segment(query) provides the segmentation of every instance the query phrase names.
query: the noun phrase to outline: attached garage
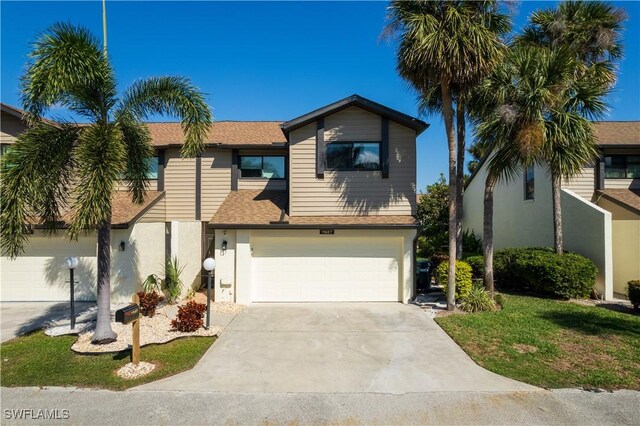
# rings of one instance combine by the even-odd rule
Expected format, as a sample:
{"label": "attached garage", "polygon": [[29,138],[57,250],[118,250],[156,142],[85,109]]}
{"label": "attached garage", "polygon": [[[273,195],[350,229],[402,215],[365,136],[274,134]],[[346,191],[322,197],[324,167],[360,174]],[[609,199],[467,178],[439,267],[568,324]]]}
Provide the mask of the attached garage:
{"label": "attached garage", "polygon": [[79,260],[79,265],[75,272],[76,284],[75,288],[76,300],[95,300],[96,272],[96,241],[95,236],[80,237],[77,242],[72,242],[62,233],[51,238],[43,236],[39,231],[29,238],[25,253],[13,260],[3,256],[0,261],[0,301],[69,301],[69,271],[64,264],[67,256],[77,256]]}
{"label": "attached garage", "polygon": [[252,258],[252,301],[257,302],[266,302],[383,301],[401,301],[400,285],[401,279],[400,269],[402,250],[402,238],[395,237],[344,237],[328,235],[313,237],[255,237],[251,238]]}

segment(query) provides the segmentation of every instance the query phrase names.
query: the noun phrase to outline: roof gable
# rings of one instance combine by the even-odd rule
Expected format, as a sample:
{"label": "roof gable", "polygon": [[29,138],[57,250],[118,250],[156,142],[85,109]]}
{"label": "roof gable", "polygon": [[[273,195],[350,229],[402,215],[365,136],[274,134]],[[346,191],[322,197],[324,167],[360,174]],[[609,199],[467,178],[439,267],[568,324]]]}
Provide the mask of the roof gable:
{"label": "roof gable", "polygon": [[283,123],[281,126],[284,133],[288,136],[290,132],[322,118],[350,107],[354,106],[386,118],[413,129],[419,134],[426,129],[429,125],[421,120],[362,97],[356,94],[348,97],[303,115]]}

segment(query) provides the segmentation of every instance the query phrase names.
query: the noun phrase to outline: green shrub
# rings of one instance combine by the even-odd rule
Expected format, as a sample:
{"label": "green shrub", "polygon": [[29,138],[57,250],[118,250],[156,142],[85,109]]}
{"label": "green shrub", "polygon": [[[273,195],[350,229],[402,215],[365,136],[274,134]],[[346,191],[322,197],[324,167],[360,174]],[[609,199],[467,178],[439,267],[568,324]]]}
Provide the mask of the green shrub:
{"label": "green shrub", "polygon": [[489,293],[480,285],[473,285],[468,294],[461,300],[460,307],[462,310],[471,313],[487,311],[493,311],[497,309],[496,303],[490,297]]}
{"label": "green shrub", "polygon": [[471,266],[473,278],[480,279],[484,278],[484,257],[476,255],[477,256],[469,256],[464,260]]}
{"label": "green shrub", "polygon": [[[462,299],[468,295],[472,288],[472,272],[471,267],[466,261],[456,260],[456,289],[455,294],[456,300]],[[436,270],[436,277],[439,284],[443,286],[445,294],[447,293],[448,274],[449,262],[447,261],[443,261],[438,266]]]}
{"label": "green shrub", "polygon": [[505,298],[503,294],[494,292],[494,302],[502,308],[506,307],[505,306]]}
{"label": "green shrub", "polygon": [[578,254],[570,253],[559,255],[550,251],[530,250],[519,253],[512,266],[517,279],[522,286],[536,293],[556,297],[561,299],[580,298],[586,298],[590,296],[596,279],[597,269],[592,261]]}
{"label": "green shrub", "polygon": [[633,280],[628,282],[628,295],[629,299],[633,305],[635,310],[638,310],[640,306],[640,280]]}
{"label": "green shrub", "polygon": [[473,230],[469,231],[470,230],[464,230],[462,237],[462,246],[464,253],[481,253],[483,249],[483,244],[481,239],[477,238]]}

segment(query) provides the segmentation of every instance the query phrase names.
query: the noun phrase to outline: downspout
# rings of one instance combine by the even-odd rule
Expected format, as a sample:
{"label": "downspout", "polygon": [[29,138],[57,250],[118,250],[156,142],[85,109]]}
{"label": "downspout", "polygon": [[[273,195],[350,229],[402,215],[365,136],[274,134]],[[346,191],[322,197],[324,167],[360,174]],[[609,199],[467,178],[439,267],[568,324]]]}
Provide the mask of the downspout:
{"label": "downspout", "polygon": [[412,276],[413,284],[413,289],[412,296],[409,301],[410,302],[414,301],[417,295],[417,245],[420,232],[416,229],[416,234],[413,240],[412,252],[413,262],[413,278]]}

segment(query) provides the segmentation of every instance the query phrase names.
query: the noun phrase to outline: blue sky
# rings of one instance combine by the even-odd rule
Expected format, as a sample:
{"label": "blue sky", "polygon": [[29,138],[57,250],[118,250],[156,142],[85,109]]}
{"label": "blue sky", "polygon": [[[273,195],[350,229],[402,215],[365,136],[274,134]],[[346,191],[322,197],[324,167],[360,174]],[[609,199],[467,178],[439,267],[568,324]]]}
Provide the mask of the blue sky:
{"label": "blue sky", "polygon": [[[379,39],[385,23],[387,2],[119,2],[107,1],[109,53],[114,64],[121,90],[139,78],[163,75],[182,75],[190,77],[206,94],[217,120],[287,120],[352,94],[356,93],[411,115],[417,115],[415,94],[395,73],[395,45]],[[38,33],[59,20],[85,26],[101,37],[101,2],[23,2],[1,1],[1,100],[19,106],[19,78],[23,71],[30,43]],[[615,3],[626,10],[629,18],[625,26],[625,59],[621,62],[618,86],[609,99],[611,120],[640,120],[640,2]],[[423,189],[447,169],[447,149],[441,116],[422,117],[432,126],[418,138],[418,188]],[[514,19],[514,29],[521,28],[533,10],[553,6],[556,2],[522,2],[517,7]]]}

